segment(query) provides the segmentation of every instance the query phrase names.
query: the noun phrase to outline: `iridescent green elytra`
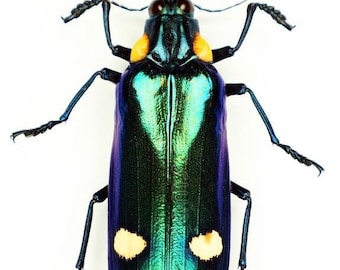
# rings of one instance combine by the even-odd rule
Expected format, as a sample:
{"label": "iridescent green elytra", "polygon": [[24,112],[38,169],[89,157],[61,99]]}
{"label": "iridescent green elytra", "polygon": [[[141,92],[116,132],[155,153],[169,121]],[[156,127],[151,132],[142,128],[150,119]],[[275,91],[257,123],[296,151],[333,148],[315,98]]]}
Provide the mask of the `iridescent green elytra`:
{"label": "iridescent green elytra", "polygon": [[[192,239],[202,233],[218,232],[225,249],[229,247],[228,232],[229,214],[229,183],[224,124],[224,85],[214,68],[208,64],[193,61],[182,68],[170,72],[159,67],[148,59],[140,63],[131,65],[127,72],[122,85],[119,86],[117,96],[121,105],[117,114],[119,134],[123,134],[115,142],[115,149],[121,149],[113,161],[113,198],[119,197],[119,201],[113,200],[112,206],[114,230],[112,234],[123,228],[140,236],[146,241],[146,248],[133,259],[124,259],[121,253],[114,259],[114,268],[118,266],[122,269],[206,269],[224,263],[221,258],[228,258],[224,250],[208,261],[200,260],[190,249],[189,244]],[[120,168],[118,173],[116,167]]]}

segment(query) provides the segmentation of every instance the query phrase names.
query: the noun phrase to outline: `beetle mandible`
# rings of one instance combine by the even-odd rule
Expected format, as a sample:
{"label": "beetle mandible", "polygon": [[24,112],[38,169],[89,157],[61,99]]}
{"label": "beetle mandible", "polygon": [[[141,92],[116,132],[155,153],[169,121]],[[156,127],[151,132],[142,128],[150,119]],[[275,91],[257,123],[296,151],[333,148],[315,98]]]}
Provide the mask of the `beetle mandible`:
{"label": "beetle mandible", "polygon": [[225,84],[212,64],[234,55],[241,46],[248,32],[254,12],[258,8],[266,12],[277,22],[289,30],[293,28],[279,10],[265,4],[253,3],[248,4],[246,21],[236,46],[211,49],[208,43],[200,34],[197,20],[193,18],[194,7],[211,12],[220,10],[208,10],[194,4],[189,0],[155,0],[147,7],[150,16],[145,25],[144,33],[131,49],[118,45],[113,45],[111,40],[109,18],[110,4],[133,11],[135,10],[105,0],[91,0],[78,5],[64,21],[68,22],[79,16],[92,7],[102,3],[105,35],[109,47],[114,55],[130,62],[124,74],[105,68],[94,73],[78,92],[58,120],[51,121],[37,128],[17,131],[12,134],[13,141],[18,135],[35,136],[67,120],[74,107],[93,82],[97,76],[116,84],[116,104],[114,136],[109,184],[94,194],[89,206],[81,248],[76,268],[83,269],[85,256],[90,230],[94,204],[108,199],[108,247],[109,270],[134,269],[172,270],[177,269],[228,269],[230,245],[230,194],[234,194],[247,202],[244,219],[239,265],[242,270],[246,269],[246,250],[251,204],[250,191],[229,180],[229,169],[226,139],[226,108],[225,101],[227,96],[249,94],[268,131],[271,141],[300,162],[308,166],[314,165],[320,173],[324,170],[320,165],[300,154],[289,146],[279,142],[265,113],[253,92],[244,84]]}

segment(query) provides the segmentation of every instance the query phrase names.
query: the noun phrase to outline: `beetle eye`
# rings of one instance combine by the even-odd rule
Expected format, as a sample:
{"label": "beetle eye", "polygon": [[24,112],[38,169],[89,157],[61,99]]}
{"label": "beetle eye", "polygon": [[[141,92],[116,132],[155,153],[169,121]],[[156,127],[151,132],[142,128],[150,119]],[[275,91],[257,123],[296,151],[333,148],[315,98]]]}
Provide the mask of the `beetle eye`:
{"label": "beetle eye", "polygon": [[194,10],[194,6],[192,2],[188,0],[180,0],[179,2],[178,0],[178,5],[183,12],[186,13],[192,13]]}
{"label": "beetle eye", "polygon": [[148,9],[150,17],[155,16],[160,14],[163,8],[163,1],[161,0],[154,0],[150,5]]}

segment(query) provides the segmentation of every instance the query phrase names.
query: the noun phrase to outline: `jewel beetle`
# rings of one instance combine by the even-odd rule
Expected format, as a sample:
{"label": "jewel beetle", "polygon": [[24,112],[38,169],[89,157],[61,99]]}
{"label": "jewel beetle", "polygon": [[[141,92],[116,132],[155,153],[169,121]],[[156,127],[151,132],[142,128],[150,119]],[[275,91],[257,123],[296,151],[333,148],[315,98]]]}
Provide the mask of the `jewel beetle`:
{"label": "jewel beetle", "polygon": [[[224,10],[209,10],[194,4],[189,0],[155,0],[147,7],[132,9],[107,0],[90,0],[78,5],[64,21],[68,22],[80,16],[87,10],[101,3],[103,10],[104,29],[107,42],[112,54],[129,62],[127,69],[122,73],[105,68],[94,73],[77,93],[59,119],[51,121],[37,128],[21,130],[12,134],[13,141],[18,135],[35,136],[67,120],[76,104],[98,76],[116,85],[116,99],[114,137],[112,151],[109,184],[94,194],[89,205],[81,248],[76,268],[83,269],[91,225],[94,204],[108,199],[108,270],[128,269],[159,270],[229,269],[230,253],[230,197],[232,193],[247,203],[244,218],[239,264],[240,269],[246,269],[246,252],[248,231],[252,200],[248,190],[230,180],[227,143],[226,116],[226,97],[234,95],[249,94],[269,134],[272,143],[281,148],[292,157],[303,164],[316,167],[320,173],[324,170],[319,164],[297,152],[288,145],[281,144],[276,136],[269,120],[252,90],[242,83],[225,83],[213,64],[234,55],[240,48],[248,32],[255,10],[259,9],[270,15],[276,22],[289,30],[293,29],[281,12],[266,4],[252,3],[248,4],[246,21],[236,46],[227,46],[217,49],[211,49],[208,43],[200,34],[197,20],[193,16],[195,8],[211,12]],[[145,23],[144,32],[131,49],[111,43],[109,16],[111,4],[131,11],[148,9],[149,17]]]}

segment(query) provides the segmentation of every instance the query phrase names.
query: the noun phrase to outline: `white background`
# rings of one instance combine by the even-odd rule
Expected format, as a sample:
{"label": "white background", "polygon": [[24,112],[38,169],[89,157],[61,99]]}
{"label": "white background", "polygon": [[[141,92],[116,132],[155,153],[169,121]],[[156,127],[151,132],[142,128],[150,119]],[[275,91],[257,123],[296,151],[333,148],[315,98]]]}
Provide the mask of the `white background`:
{"label": "white background", "polygon": [[[98,79],[78,104],[67,123],[35,138],[18,137],[15,144],[9,138],[11,132],[25,128],[32,128],[59,117],[75,93],[92,73],[105,66],[122,72],[128,63],[112,56],[107,47],[103,31],[101,6],[95,7],[80,18],[65,25],[60,19],[60,15],[67,16],[72,8],[76,6],[78,0],[60,0],[56,1],[33,0],[29,1],[7,1],[1,4],[0,15],[0,118],[0,199],[0,270],[23,269],[48,270],[73,269],[79,251],[87,205],[93,193],[107,184],[112,138],[115,85]],[[339,200],[339,109],[339,36],[338,5],[336,1],[274,0],[269,2],[284,13],[291,24],[297,24],[292,33],[278,25],[265,13],[257,11],[245,42],[235,56],[215,65],[227,82],[243,82],[253,89],[267,113],[280,140],[323,165],[326,170],[319,178],[316,169],[300,165],[270,142],[266,130],[248,96],[231,97],[228,102],[228,138],[232,179],[252,191],[253,202],[248,251],[248,270],[301,270],[340,269],[338,260],[340,235]],[[213,48],[236,44],[244,22],[247,3],[223,13],[213,14],[196,11],[196,18],[200,20],[201,33],[210,43]],[[106,202],[96,206],[85,269],[90,270],[107,270],[106,223]],[[112,7],[111,12],[113,42],[130,48],[142,32],[147,12],[131,13]],[[231,269],[237,269],[240,235],[245,203],[233,198]],[[149,3],[130,0],[121,2],[135,8]],[[211,9],[212,1],[201,1],[201,5]],[[215,0],[222,6],[230,5],[230,1]]]}

